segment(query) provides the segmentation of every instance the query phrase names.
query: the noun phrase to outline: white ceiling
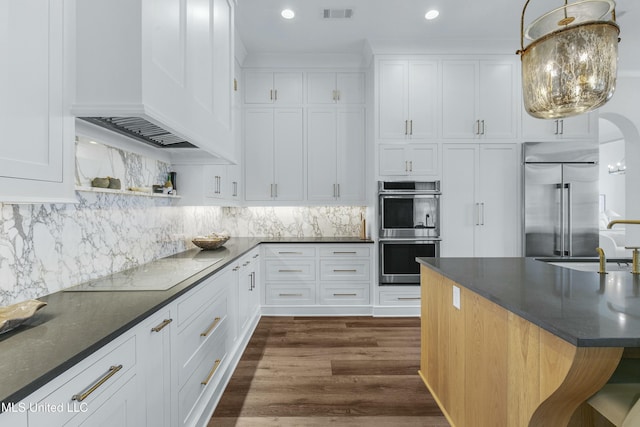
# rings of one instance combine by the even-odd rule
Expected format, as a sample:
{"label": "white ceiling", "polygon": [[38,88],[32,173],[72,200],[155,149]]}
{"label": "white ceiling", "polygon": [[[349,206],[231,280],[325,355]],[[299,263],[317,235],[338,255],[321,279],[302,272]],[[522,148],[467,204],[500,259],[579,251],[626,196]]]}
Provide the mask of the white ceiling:
{"label": "white ceiling", "polygon": [[[500,45],[505,52],[515,52],[520,46],[520,22],[524,0],[237,0],[236,21],[239,36],[249,54],[350,54],[361,55],[371,46],[375,51],[378,46],[393,44],[397,46],[423,46],[426,51],[448,43],[486,45],[488,49]],[[619,70],[640,72],[640,7],[637,0],[618,0],[616,9],[621,30],[621,42],[619,46]],[[526,13],[525,25],[544,13],[563,5],[563,0],[531,0]],[[327,21],[321,17],[324,8],[352,8],[354,12],[352,19]],[[425,21],[424,13],[431,8],[440,9],[440,17],[433,21]],[[282,18],[279,11],[288,7],[296,12],[296,17],[289,21]]]}

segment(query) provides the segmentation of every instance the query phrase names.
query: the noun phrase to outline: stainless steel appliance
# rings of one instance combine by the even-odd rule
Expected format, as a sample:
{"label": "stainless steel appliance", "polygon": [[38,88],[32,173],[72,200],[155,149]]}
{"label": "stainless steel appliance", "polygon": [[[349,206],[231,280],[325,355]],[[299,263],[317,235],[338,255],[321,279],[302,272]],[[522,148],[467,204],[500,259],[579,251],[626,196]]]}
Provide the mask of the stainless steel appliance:
{"label": "stainless steel appliance", "polygon": [[597,144],[571,141],[560,141],[556,142],[527,142],[523,146],[524,174],[524,256],[558,256],[563,257],[596,256],[595,248],[599,246],[598,225],[598,165],[599,152]]}
{"label": "stainless steel appliance", "polygon": [[379,260],[379,285],[420,285],[419,266],[415,261],[415,257],[432,257],[439,256],[440,236],[440,181],[421,182],[409,181],[384,182],[380,181],[378,188],[379,204],[378,208]]}

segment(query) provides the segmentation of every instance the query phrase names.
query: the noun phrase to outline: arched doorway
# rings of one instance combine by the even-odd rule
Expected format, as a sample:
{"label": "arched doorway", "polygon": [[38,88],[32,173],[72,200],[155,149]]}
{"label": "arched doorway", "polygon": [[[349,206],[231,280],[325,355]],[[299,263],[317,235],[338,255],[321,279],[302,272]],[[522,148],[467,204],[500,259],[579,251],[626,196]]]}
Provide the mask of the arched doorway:
{"label": "arched doorway", "polygon": [[[625,197],[624,212],[619,212],[625,219],[640,219],[640,197],[638,197],[636,185],[640,182],[640,133],[634,123],[626,117],[618,113],[605,112],[599,115],[600,119],[608,122],[615,126],[619,131],[624,141],[624,157],[626,165],[626,170],[624,176]],[[640,226],[632,226],[625,229],[626,238],[624,246],[640,246]]]}

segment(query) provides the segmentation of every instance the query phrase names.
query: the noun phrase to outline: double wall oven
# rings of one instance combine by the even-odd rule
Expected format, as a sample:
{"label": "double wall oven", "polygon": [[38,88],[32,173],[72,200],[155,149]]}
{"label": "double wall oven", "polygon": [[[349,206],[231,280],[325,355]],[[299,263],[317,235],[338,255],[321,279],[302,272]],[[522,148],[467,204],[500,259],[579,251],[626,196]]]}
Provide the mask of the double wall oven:
{"label": "double wall oven", "polygon": [[379,265],[379,285],[419,285],[420,280],[419,267],[415,257],[439,257],[440,235],[440,181],[419,182],[411,181],[383,182],[378,182]]}

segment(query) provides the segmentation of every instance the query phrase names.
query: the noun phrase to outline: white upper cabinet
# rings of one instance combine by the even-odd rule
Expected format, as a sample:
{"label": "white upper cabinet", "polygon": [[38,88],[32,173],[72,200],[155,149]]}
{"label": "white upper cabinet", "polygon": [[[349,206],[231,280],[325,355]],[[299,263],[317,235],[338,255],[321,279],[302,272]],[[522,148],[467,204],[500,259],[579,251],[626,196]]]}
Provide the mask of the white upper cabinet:
{"label": "white upper cabinet", "polygon": [[246,109],[245,114],[245,155],[244,159],[245,173],[245,201],[281,201],[285,202],[302,201],[304,196],[303,122],[301,108],[291,109]]}
{"label": "white upper cabinet", "polygon": [[73,111],[77,116],[142,117],[168,130],[205,150],[233,161],[235,155],[232,122],[232,102],[234,55],[233,42],[233,0],[83,0],[77,2],[77,40],[76,93]]}
{"label": "white upper cabinet", "polygon": [[73,23],[73,9],[63,0],[5,0],[0,5],[0,92],[0,128],[2,132],[2,141],[0,145],[0,202],[65,202],[74,201],[74,127],[73,120],[68,111],[69,82],[71,77],[69,66],[72,60],[69,50]]}
{"label": "white upper cabinet", "polygon": [[597,140],[598,136],[597,121],[596,113],[590,113],[562,119],[545,120],[535,118],[523,111],[522,115],[523,139],[526,141],[545,141],[563,139],[582,139]]}
{"label": "white upper cabinet", "polygon": [[516,139],[519,114],[517,79],[517,65],[515,61],[504,59],[494,60],[442,60],[442,137],[449,139]]}
{"label": "white upper cabinet", "polygon": [[307,116],[307,196],[309,201],[318,202],[336,201],[345,202],[362,202],[366,199],[365,194],[365,128],[364,109],[355,107],[351,109],[309,109]]}
{"label": "white upper cabinet", "polygon": [[276,104],[280,106],[285,105],[297,105],[302,103],[303,99],[302,92],[303,94],[303,74],[300,72],[280,72],[258,71],[245,71],[244,76],[245,87],[244,90],[246,104]]}
{"label": "white upper cabinet", "polygon": [[379,144],[379,174],[381,178],[388,176],[395,176],[428,177],[433,178],[439,176],[439,160],[438,153],[439,144],[435,143],[427,143],[423,144],[409,144],[405,145],[397,144]]}
{"label": "white upper cabinet", "polygon": [[306,74],[307,78],[307,103],[312,104],[365,104],[365,80],[364,73],[358,72],[310,72]]}
{"label": "white upper cabinet", "polygon": [[379,60],[377,67],[378,73],[378,138],[383,139],[403,140],[408,139],[432,139],[437,137],[438,75],[438,61],[424,60],[408,60]]}

